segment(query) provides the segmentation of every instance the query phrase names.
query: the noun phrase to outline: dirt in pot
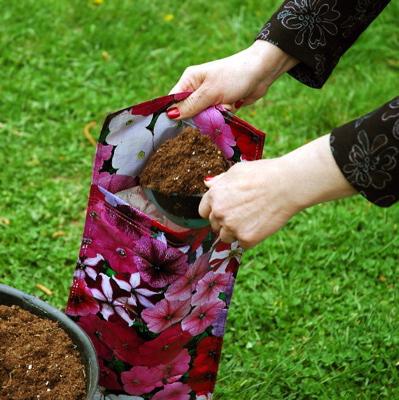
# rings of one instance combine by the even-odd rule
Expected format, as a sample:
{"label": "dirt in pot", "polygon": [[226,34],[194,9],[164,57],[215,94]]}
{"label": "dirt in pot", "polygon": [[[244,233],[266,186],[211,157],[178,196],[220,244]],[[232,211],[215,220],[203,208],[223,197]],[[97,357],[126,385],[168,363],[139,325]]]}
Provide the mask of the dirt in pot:
{"label": "dirt in pot", "polygon": [[228,163],[221,152],[208,136],[201,134],[199,130],[191,127],[185,127],[180,134],[173,138],[168,140],[159,147],[150,158],[140,177],[141,185],[167,195],[174,193],[188,195],[205,193],[207,189],[203,181],[206,176],[215,176],[226,171],[229,167]]}
{"label": "dirt in pot", "polygon": [[56,322],[41,318],[17,306],[8,306],[0,305],[0,399],[25,400],[80,400],[86,397],[85,369],[78,350],[68,335]]}

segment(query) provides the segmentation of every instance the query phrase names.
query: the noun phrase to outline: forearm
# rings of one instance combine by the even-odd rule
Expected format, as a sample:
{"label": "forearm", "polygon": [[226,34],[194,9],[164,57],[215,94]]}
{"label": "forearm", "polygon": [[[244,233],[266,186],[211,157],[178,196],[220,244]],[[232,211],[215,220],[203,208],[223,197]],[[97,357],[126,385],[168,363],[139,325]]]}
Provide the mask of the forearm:
{"label": "forearm", "polygon": [[286,53],[278,47],[271,43],[257,39],[247,50],[252,54],[249,61],[256,63],[256,70],[258,71],[260,79],[264,81],[269,86],[280,76],[291,69],[299,62],[297,59]]}
{"label": "forearm", "polygon": [[358,193],[349,183],[345,178],[338,167],[332,154],[329,142],[330,135],[325,135],[293,151],[282,157],[284,168],[283,175],[289,177],[288,195],[291,199],[298,211],[316,204],[350,196]]}

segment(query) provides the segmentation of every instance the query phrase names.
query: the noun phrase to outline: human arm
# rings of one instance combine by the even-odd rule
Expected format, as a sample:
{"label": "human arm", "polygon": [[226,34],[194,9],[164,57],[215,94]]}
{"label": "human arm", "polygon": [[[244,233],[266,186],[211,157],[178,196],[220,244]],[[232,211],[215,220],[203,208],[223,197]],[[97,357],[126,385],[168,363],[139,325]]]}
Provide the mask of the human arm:
{"label": "human arm", "polygon": [[224,104],[235,104],[240,101],[239,106],[251,104],[265,95],[268,89],[275,80],[285,72],[292,68],[298,61],[271,43],[257,39],[250,47],[231,56],[203,64],[192,66],[186,69],[179,80],[170,93],[189,91],[194,91],[187,99],[177,104],[178,114],[168,114],[170,118],[177,119],[190,118],[211,105]]}
{"label": "human arm", "polygon": [[205,218],[209,218],[213,229],[220,232],[221,239],[226,242],[231,242],[237,239],[244,248],[252,247],[281,228],[290,218],[304,209],[316,204],[353,195],[357,193],[344,177],[338,167],[330,150],[329,134],[307,144],[281,157],[277,158],[246,162],[236,164],[226,172],[206,182],[209,189],[202,199],[199,210],[201,215]]}
{"label": "human arm", "polygon": [[320,89],[326,81],[344,53],[349,49],[361,34],[388,4],[391,0],[285,0],[269,21],[264,26],[257,36],[258,39],[270,42],[299,61],[288,73],[306,85]]}

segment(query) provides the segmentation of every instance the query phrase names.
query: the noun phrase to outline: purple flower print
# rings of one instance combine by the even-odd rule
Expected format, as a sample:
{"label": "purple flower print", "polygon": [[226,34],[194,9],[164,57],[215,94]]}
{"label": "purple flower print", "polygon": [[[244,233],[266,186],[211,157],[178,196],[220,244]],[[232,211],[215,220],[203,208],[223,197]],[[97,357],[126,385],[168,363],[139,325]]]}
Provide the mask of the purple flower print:
{"label": "purple flower print", "polygon": [[118,298],[119,302],[123,300],[128,304],[135,307],[139,304],[145,307],[152,307],[155,305],[147,298],[159,293],[145,288],[140,288],[140,275],[138,272],[131,275],[128,282],[125,281],[114,276],[113,278],[120,288],[130,293],[130,297]]}
{"label": "purple flower print", "polygon": [[94,298],[101,302],[101,307],[100,312],[105,320],[109,320],[109,317],[115,313],[117,314],[131,326],[133,324],[134,320],[133,316],[135,316],[136,312],[131,305],[128,297],[116,297],[115,292],[120,289],[115,280],[104,274],[100,273],[97,278],[99,285],[99,289],[95,288],[91,289]]}
{"label": "purple flower print", "polygon": [[187,271],[185,275],[179,279],[169,287],[164,296],[169,300],[181,300],[181,301],[189,299],[195,289],[195,286],[200,279],[204,276],[209,269],[209,254],[204,254],[197,258],[193,265],[189,266]]}
{"label": "purple flower print", "polygon": [[208,135],[219,149],[223,152],[224,156],[228,159],[234,155],[234,151],[232,147],[236,145],[236,143],[231,128],[225,121],[223,116],[219,110],[214,107],[210,107],[197,115],[193,118],[194,123],[200,130],[202,134]]}
{"label": "purple flower print", "polygon": [[219,313],[212,325],[213,326],[212,333],[214,336],[219,337],[223,337],[224,335],[226,322],[227,318],[227,314],[228,310],[226,309],[222,309]]}
{"label": "purple flower print", "polygon": [[200,305],[194,308],[192,312],[182,321],[182,327],[183,331],[188,331],[193,337],[205,331],[206,328],[213,324],[220,312],[225,306],[224,302],[220,300],[215,300]]}
{"label": "purple flower print", "polygon": [[134,260],[141,277],[144,281],[154,288],[162,288],[174,282],[186,273],[188,267],[187,260],[187,255],[183,253],[179,250],[168,246],[162,241],[148,237],[143,237],[135,243],[134,249],[135,253]]}

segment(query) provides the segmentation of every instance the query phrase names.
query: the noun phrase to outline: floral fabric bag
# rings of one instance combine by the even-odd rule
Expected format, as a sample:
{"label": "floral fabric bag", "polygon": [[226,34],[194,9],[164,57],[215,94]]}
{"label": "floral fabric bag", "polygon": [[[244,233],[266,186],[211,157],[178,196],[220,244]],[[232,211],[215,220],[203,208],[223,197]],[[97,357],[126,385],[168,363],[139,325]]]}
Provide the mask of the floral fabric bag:
{"label": "floral fabric bag", "polygon": [[[149,157],[163,142],[179,133],[184,123],[168,119],[165,110],[174,103],[187,97],[189,93],[163,97],[116,112],[106,117],[97,148],[83,238],[66,311],[89,335],[96,349],[101,372],[98,399],[145,400],[205,400],[211,398],[214,389],[228,309],[242,251],[236,242],[230,245],[222,243],[208,227],[189,229],[176,225],[159,212],[146,198],[139,184],[139,175]],[[213,107],[186,122],[198,127],[203,134],[209,135],[231,163],[261,158],[263,149],[264,134],[225,110]]]}

